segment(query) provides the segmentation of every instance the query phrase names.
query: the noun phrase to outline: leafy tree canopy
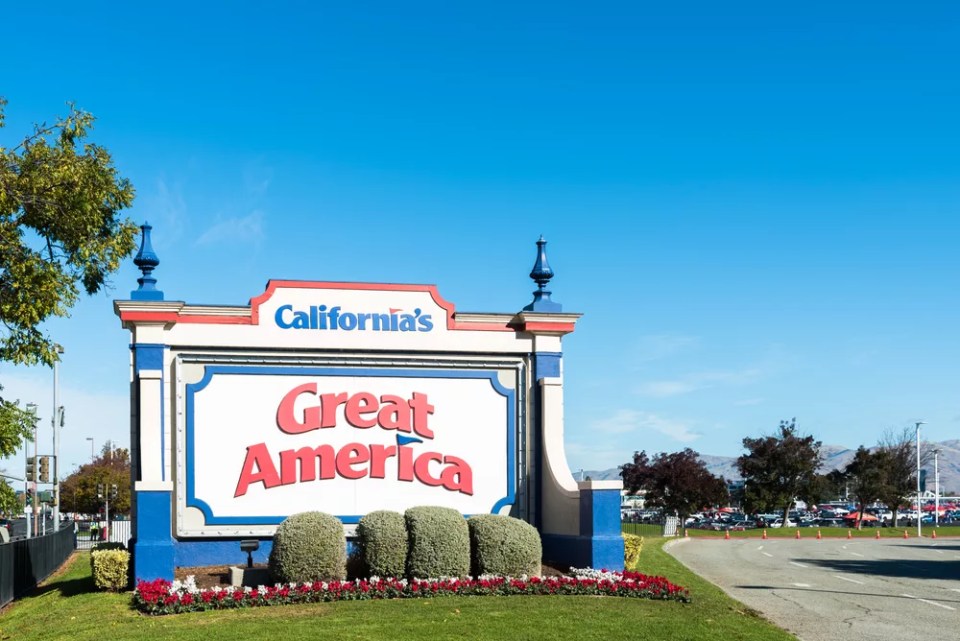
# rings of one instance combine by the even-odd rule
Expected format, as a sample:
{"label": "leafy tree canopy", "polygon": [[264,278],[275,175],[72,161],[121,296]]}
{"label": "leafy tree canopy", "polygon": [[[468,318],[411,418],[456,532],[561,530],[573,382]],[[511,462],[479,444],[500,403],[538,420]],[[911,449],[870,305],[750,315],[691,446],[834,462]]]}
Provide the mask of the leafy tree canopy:
{"label": "leafy tree canopy", "polygon": [[645,503],[650,506],[660,508],[667,512],[676,512],[679,516],[684,517],[703,508],[723,504],[728,498],[725,481],[710,473],[696,451],[688,448],[681,452],[656,454],[651,462],[644,450],[634,454],[633,462],[621,466],[621,476],[627,489],[634,492],[641,489],[646,491]]}
{"label": "leafy tree canopy", "polygon": [[808,496],[817,479],[817,470],[821,464],[820,443],[811,436],[798,435],[795,418],[789,421],[781,421],[778,433],[771,436],[743,439],[743,445],[747,453],[738,458],[737,466],[745,482],[747,503],[752,509],[760,511],[781,510],[786,524],[790,508],[797,497]]}
{"label": "leafy tree canopy", "polygon": [[[20,364],[53,364],[58,358],[55,342],[42,330],[42,324],[51,317],[66,317],[82,292],[93,295],[105,287],[107,279],[134,250],[137,226],[119,214],[133,203],[134,189],[128,180],[119,176],[106,149],[85,140],[94,123],[94,116],[70,106],[70,113],[50,124],[35,125],[33,132],[12,146],[6,146],[0,137],[0,360]],[[28,418],[16,403],[0,398],[0,455],[9,456],[25,438]],[[4,125],[4,99],[0,96],[0,130]]]}
{"label": "leafy tree canopy", "polygon": [[884,493],[888,479],[889,454],[883,450],[872,451],[860,445],[852,459],[845,468],[845,475],[849,482],[849,486],[859,506],[858,530],[862,527],[862,518],[867,505],[879,499]]}
{"label": "leafy tree canopy", "polygon": [[5,481],[0,483],[0,515],[17,513],[21,504],[13,488]]}
{"label": "leafy tree canopy", "polygon": [[[908,427],[899,431],[889,430],[885,433],[878,446],[878,450],[886,454],[885,471],[886,482],[877,498],[890,508],[893,514],[893,525],[898,525],[899,505],[908,505],[915,496],[917,484],[917,472],[915,434],[914,430]],[[926,463],[927,457],[921,456],[921,463]]]}
{"label": "leafy tree canopy", "polygon": [[107,492],[112,484],[117,484],[118,496],[110,499],[110,515],[130,512],[130,452],[124,448],[110,448],[105,445],[99,457],[90,463],[83,466],[62,480],[60,496],[62,512],[71,512],[85,514],[97,514],[104,506],[104,500],[97,497],[97,485],[102,484]]}
{"label": "leafy tree canopy", "polygon": [[[70,106],[70,113],[51,124],[36,125],[33,132],[13,147],[0,146],[0,321],[4,329],[0,341],[0,360],[29,364],[44,363],[50,365],[58,358],[53,340],[41,332],[40,325],[51,316],[65,317],[78,299],[81,289],[92,296],[103,288],[108,278],[134,250],[137,226],[119,213],[133,203],[134,189],[130,182],[118,175],[109,153],[103,147],[84,141],[95,120],[92,115]],[[2,109],[7,102],[0,97],[0,129],[4,124]]]}
{"label": "leafy tree canopy", "polygon": [[[9,401],[0,399],[0,458],[10,457],[20,446],[23,440],[32,440],[31,435],[38,420],[37,416],[26,409],[19,406],[19,401]],[[4,389],[0,385],[0,392]]]}

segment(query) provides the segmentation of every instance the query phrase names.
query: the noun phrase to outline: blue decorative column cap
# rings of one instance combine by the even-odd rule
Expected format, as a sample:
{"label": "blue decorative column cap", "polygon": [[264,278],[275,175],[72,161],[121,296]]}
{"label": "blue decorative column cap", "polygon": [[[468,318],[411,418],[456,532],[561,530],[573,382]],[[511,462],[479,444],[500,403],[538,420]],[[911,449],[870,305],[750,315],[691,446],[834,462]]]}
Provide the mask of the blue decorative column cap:
{"label": "blue decorative column cap", "polygon": [[142,236],[140,248],[133,262],[142,271],[142,276],[136,280],[139,285],[138,289],[131,292],[131,299],[135,300],[156,301],[164,299],[163,292],[156,288],[156,280],[152,275],[153,270],[159,265],[159,260],[152,247],[150,235],[152,228],[147,221],[141,226]]}
{"label": "blue decorative column cap", "polygon": [[554,274],[548,263],[545,247],[547,243],[542,234],[537,242],[538,250],[536,261],[529,277],[538,284],[538,289],[533,292],[534,300],[522,309],[525,311],[544,312],[562,312],[562,304],[550,300],[551,292],[545,289],[549,281],[553,278]]}

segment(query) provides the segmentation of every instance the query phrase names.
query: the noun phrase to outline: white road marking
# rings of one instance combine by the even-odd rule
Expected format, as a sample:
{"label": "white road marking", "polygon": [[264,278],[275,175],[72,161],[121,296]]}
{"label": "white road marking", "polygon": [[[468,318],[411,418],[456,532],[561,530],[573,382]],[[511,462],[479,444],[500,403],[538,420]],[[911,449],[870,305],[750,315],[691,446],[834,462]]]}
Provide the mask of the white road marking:
{"label": "white road marking", "polygon": [[790,564],[801,568],[806,568],[807,566],[803,564],[796,562],[792,562],[791,560]]}
{"label": "white road marking", "polygon": [[757,547],[757,550],[761,550],[765,547],[762,545],[761,545]]}
{"label": "white road marking", "polygon": [[936,551],[937,553],[944,554],[946,553],[942,550],[933,550]]}
{"label": "white road marking", "polygon": [[907,594],[900,595],[902,596],[913,599],[948,610],[955,611],[954,607],[949,606],[932,601]]}
{"label": "white road marking", "polygon": [[851,552],[852,555],[863,558],[864,556],[865,555],[861,554],[855,552]]}
{"label": "white road marking", "polygon": [[846,577],[839,575],[833,575],[835,578],[849,582],[861,585],[864,585],[864,582],[854,579]]}
{"label": "white road marking", "polygon": [[956,588],[949,588],[951,591],[960,592],[960,589]]}
{"label": "white road marking", "polygon": [[769,553],[765,552],[763,552],[764,555],[770,558],[773,558],[773,555]]}
{"label": "white road marking", "polygon": [[807,588],[811,587],[811,585],[810,584],[800,583],[792,583],[792,585],[796,587]]}

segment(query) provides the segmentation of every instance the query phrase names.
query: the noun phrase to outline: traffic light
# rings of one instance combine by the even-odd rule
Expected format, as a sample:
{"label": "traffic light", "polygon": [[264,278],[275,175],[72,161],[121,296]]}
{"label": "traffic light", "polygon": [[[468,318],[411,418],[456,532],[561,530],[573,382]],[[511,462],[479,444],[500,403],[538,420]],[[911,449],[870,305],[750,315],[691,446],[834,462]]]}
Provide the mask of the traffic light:
{"label": "traffic light", "polygon": [[45,483],[50,483],[50,457],[46,456],[42,456],[39,461],[40,475],[40,482]]}
{"label": "traffic light", "polygon": [[35,478],[36,470],[36,457],[28,457],[26,464],[26,476],[27,480],[32,480]]}
{"label": "traffic light", "polygon": [[97,498],[102,500],[104,497],[104,488],[103,484],[98,483],[96,487],[97,493]]}
{"label": "traffic light", "polygon": [[111,499],[116,499],[118,495],[118,488],[117,484],[111,484],[111,490],[110,495]]}

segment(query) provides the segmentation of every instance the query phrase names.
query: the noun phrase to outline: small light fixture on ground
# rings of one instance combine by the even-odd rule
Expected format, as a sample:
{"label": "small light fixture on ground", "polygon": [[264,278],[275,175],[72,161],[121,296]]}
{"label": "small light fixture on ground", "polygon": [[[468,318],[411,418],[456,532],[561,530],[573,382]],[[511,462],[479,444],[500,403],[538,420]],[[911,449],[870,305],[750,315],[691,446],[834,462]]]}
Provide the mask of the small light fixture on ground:
{"label": "small light fixture on ground", "polygon": [[241,540],[240,545],[241,551],[247,552],[248,556],[247,565],[248,568],[253,568],[253,563],[252,552],[259,550],[259,541],[255,539],[247,539]]}

